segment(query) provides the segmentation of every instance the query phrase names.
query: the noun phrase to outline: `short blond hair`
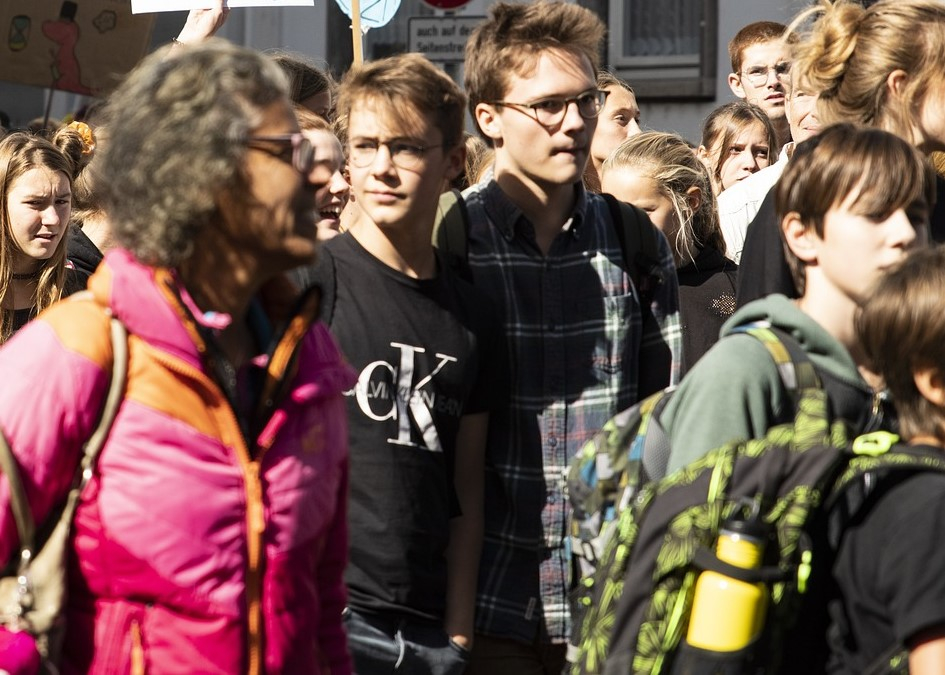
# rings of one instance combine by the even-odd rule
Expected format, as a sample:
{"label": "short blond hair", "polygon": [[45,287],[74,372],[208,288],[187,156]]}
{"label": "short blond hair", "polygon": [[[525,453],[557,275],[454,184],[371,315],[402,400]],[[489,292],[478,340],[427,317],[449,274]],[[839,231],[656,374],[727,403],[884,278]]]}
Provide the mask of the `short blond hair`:
{"label": "short blond hair", "polygon": [[[602,177],[610,171],[626,168],[635,168],[655,181],[659,189],[670,201],[680,226],[674,241],[670,242],[679,260],[694,262],[694,253],[703,248],[714,249],[725,256],[726,248],[719,220],[716,200],[708,171],[704,163],[697,158],[690,144],[678,134],[652,131],[639,134],[622,142],[604,162],[602,168]],[[694,187],[699,188],[701,199],[698,209],[691,209],[688,198],[688,191]]]}
{"label": "short blond hair", "polygon": [[463,141],[464,119],[466,96],[454,81],[422,55],[415,53],[406,53],[370,62],[350,70],[343,79],[340,88],[337,108],[338,116],[348,122],[353,105],[366,101],[382,103],[390,113],[404,122],[409,122],[414,112],[430,117],[434,126],[440,130],[445,147],[454,148]]}

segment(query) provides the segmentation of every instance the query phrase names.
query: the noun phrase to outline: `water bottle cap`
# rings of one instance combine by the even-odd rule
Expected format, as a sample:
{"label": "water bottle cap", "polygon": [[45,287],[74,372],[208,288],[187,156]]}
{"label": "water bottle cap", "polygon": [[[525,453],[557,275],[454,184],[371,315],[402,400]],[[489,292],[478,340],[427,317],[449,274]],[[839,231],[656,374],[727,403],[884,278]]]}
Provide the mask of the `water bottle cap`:
{"label": "water bottle cap", "polygon": [[760,519],[755,517],[746,519],[737,514],[722,523],[720,530],[720,534],[736,535],[740,537],[754,539],[760,541],[766,539],[767,527]]}

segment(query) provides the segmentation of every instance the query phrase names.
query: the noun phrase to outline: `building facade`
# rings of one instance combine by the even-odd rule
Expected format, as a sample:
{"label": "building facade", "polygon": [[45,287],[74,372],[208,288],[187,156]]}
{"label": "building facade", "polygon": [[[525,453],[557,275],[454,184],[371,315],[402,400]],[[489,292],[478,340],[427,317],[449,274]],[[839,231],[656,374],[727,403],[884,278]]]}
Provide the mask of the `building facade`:
{"label": "building facade", "polygon": [[[610,28],[603,62],[637,89],[644,128],[678,132],[691,141],[698,142],[702,120],[714,108],[733,99],[725,79],[730,71],[727,43],[742,25],[759,20],[788,21],[807,4],[807,0],[576,0],[600,14]],[[333,0],[316,0],[316,7],[236,8],[219,34],[234,42],[263,50],[279,48],[299,52],[330,68],[339,77],[352,61],[353,45],[350,20]],[[412,20],[421,19],[450,24],[453,17],[468,21],[485,15],[492,0],[472,0],[454,11],[436,9],[425,0],[404,0],[387,26],[369,29],[363,36],[363,53],[366,60],[409,50]],[[81,108],[89,99],[65,92],[54,92],[50,102],[48,90],[0,82],[0,108],[10,116],[14,126],[21,126],[49,110],[50,116],[59,119]],[[182,27],[186,12],[156,14],[149,49],[153,49],[170,41]],[[462,63],[458,60],[438,62],[455,78],[462,82]],[[362,8],[378,0],[361,0]]]}

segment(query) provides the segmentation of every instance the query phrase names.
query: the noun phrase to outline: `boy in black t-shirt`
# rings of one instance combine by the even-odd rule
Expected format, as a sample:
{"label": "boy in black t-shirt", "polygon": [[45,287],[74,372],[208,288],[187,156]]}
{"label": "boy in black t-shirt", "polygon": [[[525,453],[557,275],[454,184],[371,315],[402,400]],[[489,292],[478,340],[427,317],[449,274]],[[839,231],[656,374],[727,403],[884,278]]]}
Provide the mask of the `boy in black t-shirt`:
{"label": "boy in black t-shirt", "polygon": [[476,580],[482,538],[483,470],[487,409],[500,390],[490,374],[497,368],[497,322],[487,298],[451,273],[432,247],[431,238],[440,192],[464,168],[463,117],[465,96],[453,81],[423,57],[407,53],[354,68],[342,83],[337,111],[348,120],[350,186],[361,213],[353,229],[326,242],[314,273],[323,290],[322,315],[360,376],[348,397],[351,463],[349,518],[351,547],[346,579],[349,594],[346,624],[356,671],[361,675],[399,672],[444,675],[463,672],[472,639]]}
{"label": "boy in black t-shirt", "polygon": [[[930,471],[911,474],[899,481],[882,481],[854,521],[845,529],[833,567],[833,576],[841,599],[830,609],[835,628],[830,633],[832,657],[831,672],[864,673],[883,654],[907,648],[909,672],[915,675],[945,672],[945,551],[941,546],[945,536],[945,475]],[[945,295],[945,249],[939,247],[917,251],[883,278],[856,319],[857,338],[871,367],[883,377],[897,409],[902,438],[919,451],[938,453],[945,449],[945,316],[942,311],[942,299]]]}

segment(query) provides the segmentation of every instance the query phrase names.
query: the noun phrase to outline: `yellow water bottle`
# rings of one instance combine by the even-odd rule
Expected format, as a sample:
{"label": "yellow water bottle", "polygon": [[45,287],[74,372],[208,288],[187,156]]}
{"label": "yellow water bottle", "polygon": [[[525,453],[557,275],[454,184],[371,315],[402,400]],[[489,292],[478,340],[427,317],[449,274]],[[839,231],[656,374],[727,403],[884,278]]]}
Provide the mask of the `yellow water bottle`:
{"label": "yellow water bottle", "polygon": [[[700,575],[696,584],[687,638],[688,644],[699,649],[717,652],[736,652],[748,646],[762,631],[767,603],[767,590],[763,583],[749,583],[712,570],[705,570]],[[719,560],[744,569],[758,569],[761,565],[765,534],[763,525],[755,518],[745,520],[737,517],[725,521],[720,529],[716,554]]]}

